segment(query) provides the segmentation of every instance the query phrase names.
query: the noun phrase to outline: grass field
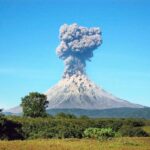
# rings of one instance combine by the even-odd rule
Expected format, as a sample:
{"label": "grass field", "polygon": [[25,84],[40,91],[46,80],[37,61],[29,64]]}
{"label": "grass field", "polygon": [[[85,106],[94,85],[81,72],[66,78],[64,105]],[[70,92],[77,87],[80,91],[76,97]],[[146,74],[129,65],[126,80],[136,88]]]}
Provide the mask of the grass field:
{"label": "grass field", "polygon": [[130,138],[126,137],[128,138],[116,138],[112,140],[108,141],[102,141],[86,139],[61,139],[40,140],[34,140],[16,141],[0,141],[0,150],[150,150],[150,137],[146,138],[140,137],[142,138]]}

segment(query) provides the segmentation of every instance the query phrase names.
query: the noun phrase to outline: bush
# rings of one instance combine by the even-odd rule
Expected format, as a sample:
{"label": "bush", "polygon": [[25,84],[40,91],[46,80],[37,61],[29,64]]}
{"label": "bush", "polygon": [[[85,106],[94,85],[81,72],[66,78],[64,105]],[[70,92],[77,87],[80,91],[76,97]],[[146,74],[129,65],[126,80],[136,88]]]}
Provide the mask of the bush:
{"label": "bush", "polygon": [[91,119],[89,117],[85,115],[82,115],[78,118],[83,119]]}
{"label": "bush", "polygon": [[8,120],[3,116],[4,117],[0,117],[0,139],[3,140],[5,139],[10,140],[23,139],[23,133],[21,127],[23,126],[19,123],[17,123],[13,121]]}
{"label": "bush", "polygon": [[84,136],[88,138],[93,138],[103,140],[109,139],[115,136],[115,132],[111,130],[113,129],[109,128],[87,128],[84,132]]}
{"label": "bush", "polygon": [[142,128],[138,127],[135,128],[134,126],[134,128],[129,126],[122,126],[124,127],[120,128],[119,133],[120,131],[121,136],[136,137],[145,137],[149,136],[148,133],[145,132]]}
{"label": "bush", "polygon": [[[35,118],[14,116],[6,116],[1,117],[0,122],[0,135],[1,137],[1,133],[5,133],[3,135],[6,135],[6,139],[20,138],[21,139],[29,139],[46,138],[44,139],[51,138],[79,138],[86,137],[100,139],[107,139],[111,138],[115,136],[147,136],[148,134],[144,132],[141,128],[132,126],[134,121],[137,121],[133,119],[129,121],[129,119],[99,119],[93,118],[93,119],[85,117],[79,117],[79,118],[71,114],[69,114],[59,113],[59,114],[55,116],[43,117],[45,118],[39,117]],[[15,135],[15,137],[10,137],[11,135]],[[7,135],[6,133],[7,130]],[[4,131],[5,128],[5,132]]]}
{"label": "bush", "polygon": [[126,119],[125,122],[126,125],[132,127],[141,127],[145,125],[144,121],[141,119]]}
{"label": "bush", "polygon": [[73,114],[69,114],[61,112],[59,113],[54,117],[61,119],[76,119],[77,117]]}

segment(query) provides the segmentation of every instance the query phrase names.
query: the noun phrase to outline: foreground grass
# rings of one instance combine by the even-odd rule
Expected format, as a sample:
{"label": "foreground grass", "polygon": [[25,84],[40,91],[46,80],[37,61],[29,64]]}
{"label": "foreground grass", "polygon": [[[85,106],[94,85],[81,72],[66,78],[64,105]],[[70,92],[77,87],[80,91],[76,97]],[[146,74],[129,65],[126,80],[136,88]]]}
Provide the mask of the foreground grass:
{"label": "foreground grass", "polygon": [[145,138],[141,137],[142,138],[137,138],[133,137],[135,138],[118,138],[108,141],[102,141],[86,139],[61,139],[40,140],[34,140],[16,141],[0,141],[0,150],[110,150],[108,149],[117,150],[150,150],[150,136],[149,138]]}

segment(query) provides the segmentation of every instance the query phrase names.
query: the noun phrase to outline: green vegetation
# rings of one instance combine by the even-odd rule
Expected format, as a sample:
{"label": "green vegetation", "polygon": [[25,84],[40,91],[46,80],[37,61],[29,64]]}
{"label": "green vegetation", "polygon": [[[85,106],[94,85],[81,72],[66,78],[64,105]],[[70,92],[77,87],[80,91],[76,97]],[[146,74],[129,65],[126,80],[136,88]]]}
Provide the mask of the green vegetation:
{"label": "green vegetation", "polygon": [[[41,117],[33,118],[29,117],[9,116],[1,117],[0,122],[1,127],[0,130],[3,131],[0,137],[0,139],[36,139],[41,138],[39,139],[58,138],[83,138],[88,130],[92,128],[96,130],[96,134],[98,134],[99,138],[105,139],[106,138],[113,137],[114,134],[118,136],[149,136],[149,135],[145,130],[144,132],[143,127],[148,124],[148,121],[143,119],[103,119],[95,118],[95,119],[84,116],[78,117],[74,115],[70,114],[68,114],[60,113],[55,116],[48,116],[43,118]],[[12,138],[11,135],[16,135]],[[97,136],[97,135],[93,135],[95,136],[90,136],[92,137]]]}
{"label": "green vegetation", "polygon": [[64,119],[62,118],[67,119],[76,119],[77,117],[75,115],[71,114],[66,114],[62,112],[57,114],[56,114],[55,118],[60,119]]}
{"label": "green vegetation", "polygon": [[103,140],[109,139],[115,136],[115,132],[110,128],[87,128],[84,132],[84,136],[88,138],[92,138],[96,139]]}
{"label": "green vegetation", "polygon": [[3,109],[0,109],[0,118],[4,116],[2,113]]}
{"label": "green vegetation", "polygon": [[[102,118],[104,119],[95,118],[95,119],[84,116],[78,117],[71,114],[60,113],[54,116],[51,115],[43,118],[41,117],[31,118],[33,117],[9,116],[0,115],[0,139],[4,141],[0,141],[0,150],[13,150],[11,149],[20,150],[25,150],[29,149],[36,150],[43,150],[43,149],[47,150],[51,149],[52,150],[91,150],[89,149],[96,150],[103,149],[118,150],[122,149],[127,150],[138,150],[136,149],[144,150],[149,149],[150,145],[150,138],[144,136],[149,136],[149,132],[150,126],[150,121],[143,119],[108,119]],[[8,140],[15,140],[13,141],[6,141]]]}
{"label": "green vegetation", "polygon": [[143,128],[142,129],[150,135],[150,125],[148,126],[143,126]]}
{"label": "green vegetation", "polygon": [[4,115],[1,115],[0,118],[0,139],[3,140],[12,140],[19,139],[23,139],[22,130],[22,124],[18,123],[14,121],[12,121],[8,119],[5,118]]}
{"label": "green vegetation", "polygon": [[30,94],[22,98],[22,102],[21,105],[23,109],[23,116],[28,117],[45,117],[47,115],[46,110],[48,103],[46,95],[35,92],[31,92],[33,93],[28,93]]}
{"label": "green vegetation", "polygon": [[121,136],[132,137],[145,137],[149,136],[149,134],[141,128],[140,127],[136,127],[134,128],[130,126],[124,126],[119,129],[119,134],[120,132]]}

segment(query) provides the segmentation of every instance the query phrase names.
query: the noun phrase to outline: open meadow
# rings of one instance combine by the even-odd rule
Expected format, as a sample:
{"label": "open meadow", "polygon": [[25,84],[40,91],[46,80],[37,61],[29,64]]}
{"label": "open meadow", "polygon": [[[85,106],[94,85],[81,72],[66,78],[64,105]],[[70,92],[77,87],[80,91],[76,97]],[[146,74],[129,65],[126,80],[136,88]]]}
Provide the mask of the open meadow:
{"label": "open meadow", "polygon": [[150,150],[150,137],[128,137],[125,137],[121,138],[114,138],[113,140],[103,141],[87,139],[59,139],[41,140],[28,140],[20,141],[22,140],[10,141],[0,141],[0,150]]}

